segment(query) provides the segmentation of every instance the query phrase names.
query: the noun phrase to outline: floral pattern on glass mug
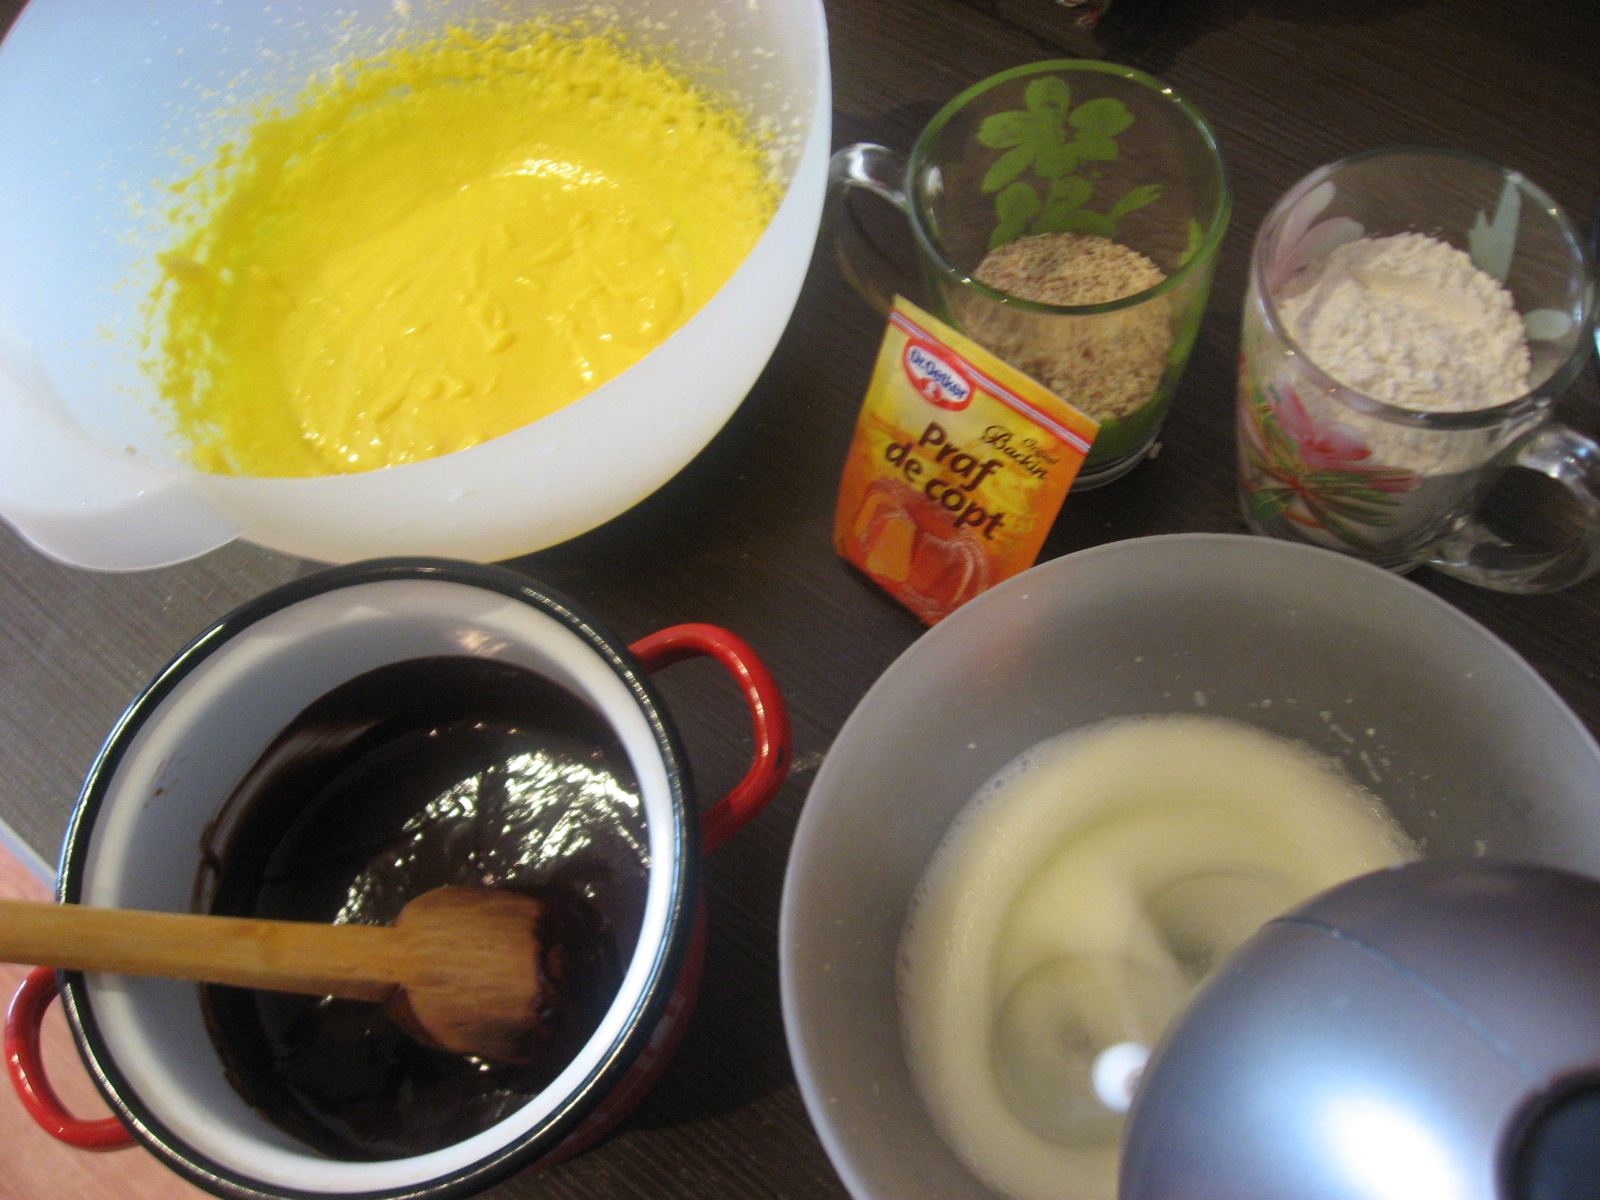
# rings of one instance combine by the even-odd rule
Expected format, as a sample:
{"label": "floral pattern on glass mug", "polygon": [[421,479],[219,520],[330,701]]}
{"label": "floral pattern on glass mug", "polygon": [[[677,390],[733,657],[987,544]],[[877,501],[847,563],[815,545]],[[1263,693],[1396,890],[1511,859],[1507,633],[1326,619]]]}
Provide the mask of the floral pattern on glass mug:
{"label": "floral pattern on glass mug", "polygon": [[[1357,555],[1382,568],[1404,571],[1425,563],[1470,583],[1509,592],[1547,592],[1571,585],[1600,569],[1600,445],[1551,417],[1554,405],[1584,365],[1584,331],[1594,302],[1592,277],[1570,222],[1555,201],[1516,171],[1457,151],[1402,146],[1370,151],[1318,168],[1284,194],[1257,232],[1243,314],[1237,432],[1242,514],[1251,531]],[[1371,395],[1343,381],[1340,362],[1316,363],[1288,332],[1279,302],[1302,295],[1311,303],[1328,299],[1337,283],[1310,297],[1339,248],[1364,237],[1379,240],[1401,235],[1431,244],[1445,292],[1422,282],[1409,292],[1409,270],[1373,277],[1393,296],[1428,301],[1416,307],[1487,320],[1447,321],[1441,337],[1423,336],[1428,319],[1401,321],[1412,305],[1366,310],[1367,300],[1345,296],[1344,314],[1358,308],[1372,321],[1339,324],[1337,341],[1353,351],[1352,375],[1373,384],[1371,365],[1419,392],[1380,387]],[[1503,471],[1514,466],[1540,473],[1568,492],[1581,517],[1555,545],[1508,539],[1480,511]],[[1489,342],[1510,352],[1524,339],[1529,360],[1521,372],[1496,354],[1468,355],[1467,350]],[[1478,299],[1455,305],[1456,290]],[[1470,278],[1454,268],[1470,259]]]}
{"label": "floral pattern on glass mug", "polygon": [[1239,443],[1248,505],[1252,519],[1267,531],[1286,520],[1306,530],[1319,532],[1363,553],[1381,553],[1389,539],[1384,535],[1401,521],[1401,496],[1419,488],[1423,478],[1414,472],[1373,463],[1371,449],[1359,433],[1338,422],[1316,419],[1285,379],[1254,379],[1246,360],[1241,363],[1241,386],[1248,390],[1240,407]]}

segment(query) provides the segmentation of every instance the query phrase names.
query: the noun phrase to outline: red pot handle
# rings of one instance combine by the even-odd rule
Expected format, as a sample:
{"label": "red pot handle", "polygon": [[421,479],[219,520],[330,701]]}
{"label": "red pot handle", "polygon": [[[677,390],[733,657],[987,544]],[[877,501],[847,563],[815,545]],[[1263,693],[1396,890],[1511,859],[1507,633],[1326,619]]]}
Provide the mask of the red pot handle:
{"label": "red pot handle", "polygon": [[27,1113],[50,1135],[68,1144],[85,1150],[106,1151],[123,1149],[136,1145],[136,1140],[116,1117],[88,1121],[72,1116],[64,1107],[46,1077],[40,1047],[42,1023],[50,1002],[56,998],[59,988],[55,969],[40,966],[29,973],[13,998],[4,1025],[4,1048],[7,1070]]}
{"label": "red pot handle", "polygon": [[702,852],[712,852],[760,812],[779,790],[788,772],[792,750],[792,738],[786,705],[772,675],[747,643],[724,628],[707,624],[684,624],[663,629],[636,642],[629,649],[648,673],[702,654],[717,659],[735,678],[749,705],[754,726],[755,757],[747,774],[723,799],[703,814],[701,830]]}

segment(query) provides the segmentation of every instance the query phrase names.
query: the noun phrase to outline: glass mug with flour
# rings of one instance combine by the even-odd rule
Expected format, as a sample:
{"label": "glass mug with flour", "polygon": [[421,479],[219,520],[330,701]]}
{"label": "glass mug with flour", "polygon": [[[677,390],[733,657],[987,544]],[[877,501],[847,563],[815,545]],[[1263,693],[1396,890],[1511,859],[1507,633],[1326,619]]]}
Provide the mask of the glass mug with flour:
{"label": "glass mug with flour", "polygon": [[[1138,464],[1154,443],[1196,334],[1232,203],[1229,183],[1214,133],[1202,115],[1171,88],[1136,70],[1098,61],[1054,60],[1018,67],[984,80],[950,100],[919,136],[906,160],[881,145],[857,143],[834,154],[829,181],[833,229],[840,235],[841,198],[851,188],[865,188],[893,202],[909,219],[927,295],[918,299],[946,321],[1101,423],[1099,434],[1073,486],[1078,491],[1115,480]],[[855,257],[842,252],[841,265],[860,292],[886,310],[887,291]]]}
{"label": "glass mug with flour", "polygon": [[[1398,147],[1364,154],[1319,168],[1291,189],[1270,212],[1255,241],[1243,321],[1238,437],[1243,510],[1253,531],[1330,547],[1400,571],[1425,563],[1478,585],[1511,592],[1549,591],[1572,584],[1600,567],[1600,445],[1550,419],[1554,403],[1582,368],[1593,289],[1578,236],[1559,206],[1520,174],[1464,153]],[[1483,523],[1476,510],[1502,471],[1513,465],[1535,470],[1565,486],[1582,514],[1583,530],[1572,543],[1552,550],[1518,547]]]}

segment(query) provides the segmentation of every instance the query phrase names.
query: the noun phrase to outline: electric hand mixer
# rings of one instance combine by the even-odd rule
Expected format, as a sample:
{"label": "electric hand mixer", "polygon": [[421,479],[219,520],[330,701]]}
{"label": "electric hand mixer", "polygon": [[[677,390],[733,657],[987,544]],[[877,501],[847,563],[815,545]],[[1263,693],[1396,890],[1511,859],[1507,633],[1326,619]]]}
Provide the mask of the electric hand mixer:
{"label": "electric hand mixer", "polygon": [[1131,1110],[1121,1169],[1120,1200],[1596,1200],[1600,1195],[1600,882],[1549,868],[1467,861],[1430,861],[1366,875],[1331,890],[1263,928],[1203,989],[1144,1069]]}

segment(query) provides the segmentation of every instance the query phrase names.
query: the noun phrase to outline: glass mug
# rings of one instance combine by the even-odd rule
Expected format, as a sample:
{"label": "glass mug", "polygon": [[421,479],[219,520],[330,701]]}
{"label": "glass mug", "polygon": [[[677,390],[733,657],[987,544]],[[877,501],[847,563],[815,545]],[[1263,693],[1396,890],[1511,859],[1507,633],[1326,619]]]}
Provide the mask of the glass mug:
{"label": "glass mug", "polygon": [[[836,152],[830,168],[830,223],[837,241],[841,231],[841,201],[848,190],[861,187],[893,202],[909,219],[930,307],[943,319],[1102,422],[1099,434],[1073,486],[1079,491],[1115,480],[1138,464],[1154,443],[1197,332],[1231,205],[1230,183],[1214,133],[1200,112],[1170,88],[1138,70],[1098,61],[1054,60],[1014,68],[978,83],[951,100],[919,135],[906,161],[883,146],[861,142]],[[974,275],[992,248],[1043,232],[1105,236],[1146,256],[1167,278],[1110,303],[1062,305],[1031,301],[981,283]],[[889,301],[874,273],[841,248],[841,267],[860,292],[883,310]]]}
{"label": "glass mug", "polygon": [[[1551,420],[1552,407],[1583,366],[1593,289],[1577,233],[1558,205],[1519,173],[1460,152],[1403,147],[1374,151],[1321,167],[1294,186],[1275,206],[1256,236],[1244,309],[1238,411],[1241,500],[1246,521],[1255,532],[1323,545],[1402,572],[1424,562],[1474,584],[1508,592],[1551,591],[1577,582],[1600,566],[1600,445]],[[1333,249],[1359,238],[1404,233],[1428,234],[1469,253],[1476,267],[1505,284],[1522,319],[1531,358],[1527,392],[1508,401],[1469,411],[1434,411],[1388,404],[1336,380],[1316,365],[1288,332],[1279,304],[1309,287]],[[1575,542],[1550,551],[1518,547],[1489,528],[1475,512],[1503,469],[1515,465],[1538,471],[1566,487],[1581,511],[1584,529]]]}

